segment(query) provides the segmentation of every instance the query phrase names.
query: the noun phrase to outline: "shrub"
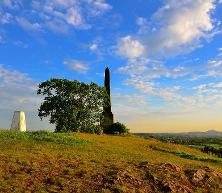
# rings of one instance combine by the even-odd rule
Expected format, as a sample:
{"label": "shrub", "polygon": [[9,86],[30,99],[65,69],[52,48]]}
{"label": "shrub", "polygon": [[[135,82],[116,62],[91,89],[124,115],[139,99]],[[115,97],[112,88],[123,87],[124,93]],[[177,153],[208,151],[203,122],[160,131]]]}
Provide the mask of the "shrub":
{"label": "shrub", "polygon": [[124,134],[129,133],[129,129],[126,127],[127,126],[121,123],[117,122],[115,123],[111,124],[113,125],[108,126],[103,129],[103,132],[107,134]]}

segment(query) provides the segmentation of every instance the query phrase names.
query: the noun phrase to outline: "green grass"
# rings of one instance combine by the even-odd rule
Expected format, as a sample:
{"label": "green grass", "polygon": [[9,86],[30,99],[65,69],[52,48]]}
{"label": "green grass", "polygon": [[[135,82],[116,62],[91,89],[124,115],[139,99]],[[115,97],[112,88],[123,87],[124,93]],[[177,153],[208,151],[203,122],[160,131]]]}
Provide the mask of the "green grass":
{"label": "green grass", "polygon": [[[195,170],[200,167],[209,167],[210,169],[222,172],[222,159],[206,154],[197,149],[181,145],[166,143],[153,139],[145,139],[133,136],[123,136],[97,135],[78,133],[56,133],[43,131],[29,132],[23,133],[11,131],[0,131],[0,192],[67,192],[124,192],[136,192],[138,188],[143,189],[139,192],[147,192],[147,188],[151,182],[157,178],[162,179],[155,183],[159,184],[175,175],[173,171],[163,175],[161,171],[165,172],[163,164],[168,163],[175,165],[186,170]],[[148,179],[144,181],[145,176],[151,177],[153,180]],[[142,167],[143,163],[148,163],[148,166]]]}
{"label": "green grass", "polygon": [[80,139],[75,137],[71,134],[67,133],[55,133],[47,131],[43,131],[25,132],[7,131],[0,131],[0,140],[9,140],[26,141],[45,142],[51,142],[59,144],[64,144],[71,145],[82,144],[87,143],[87,140]]}

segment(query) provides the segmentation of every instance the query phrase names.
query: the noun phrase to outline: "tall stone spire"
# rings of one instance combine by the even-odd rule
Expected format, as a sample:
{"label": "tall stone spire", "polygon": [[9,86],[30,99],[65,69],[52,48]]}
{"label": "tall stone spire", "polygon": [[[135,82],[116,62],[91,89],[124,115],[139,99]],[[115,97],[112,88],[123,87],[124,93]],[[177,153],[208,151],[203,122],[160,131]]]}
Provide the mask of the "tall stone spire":
{"label": "tall stone spire", "polygon": [[112,124],[113,124],[114,120],[113,119],[113,114],[111,110],[111,104],[110,89],[110,72],[108,66],[105,70],[105,73],[104,86],[109,97],[109,100],[110,104],[106,107],[104,107],[104,113],[103,111],[104,119],[103,124],[101,125],[105,126],[108,126]]}

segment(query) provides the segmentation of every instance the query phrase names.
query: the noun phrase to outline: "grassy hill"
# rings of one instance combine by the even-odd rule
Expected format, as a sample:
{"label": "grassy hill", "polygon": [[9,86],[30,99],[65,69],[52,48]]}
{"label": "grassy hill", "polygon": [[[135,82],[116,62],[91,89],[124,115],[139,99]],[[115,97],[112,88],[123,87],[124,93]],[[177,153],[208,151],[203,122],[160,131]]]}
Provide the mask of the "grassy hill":
{"label": "grassy hill", "polygon": [[214,156],[203,153],[197,149],[187,147],[187,146],[164,143],[154,139],[146,139],[134,136],[116,136],[83,134],[79,133],[59,134],[47,132],[33,132],[21,133],[6,131],[0,131],[0,192],[28,192],[108,192],[181,192],[222,192],[222,159]]}

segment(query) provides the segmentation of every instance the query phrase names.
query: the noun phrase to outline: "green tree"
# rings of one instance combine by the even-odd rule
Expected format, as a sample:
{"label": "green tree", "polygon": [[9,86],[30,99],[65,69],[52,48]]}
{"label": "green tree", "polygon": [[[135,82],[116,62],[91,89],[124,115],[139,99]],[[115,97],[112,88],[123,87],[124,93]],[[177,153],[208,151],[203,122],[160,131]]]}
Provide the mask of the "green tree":
{"label": "green tree", "polygon": [[40,118],[47,117],[49,116],[50,123],[55,124],[56,128],[56,132],[66,132],[71,131],[78,132],[90,132],[92,133],[98,131],[99,125],[102,118],[103,120],[102,114],[104,106],[108,105],[108,97],[106,92],[104,88],[99,86],[94,83],[87,84],[76,80],[72,81],[64,79],[55,79],[55,78],[41,83],[37,92],[37,94],[45,96],[44,100],[39,109],[38,108]]}

